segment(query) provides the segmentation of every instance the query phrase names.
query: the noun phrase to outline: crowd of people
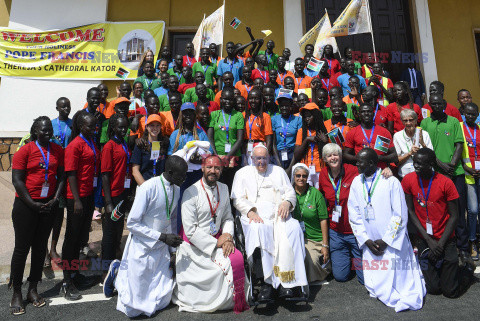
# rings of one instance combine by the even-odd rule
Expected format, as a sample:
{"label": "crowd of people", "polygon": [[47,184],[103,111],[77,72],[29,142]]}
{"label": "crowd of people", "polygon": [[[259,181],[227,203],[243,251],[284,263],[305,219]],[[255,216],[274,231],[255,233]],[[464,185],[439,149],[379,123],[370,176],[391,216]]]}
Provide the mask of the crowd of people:
{"label": "crowd of people", "polygon": [[[252,42],[243,45],[226,42],[226,57],[220,57],[215,44],[200,49],[198,62],[191,42],[186,45],[186,54],[173,56],[168,46],[161,49],[156,62],[154,52],[146,51],[133,84],[126,80],[117,89],[117,98],[108,102],[108,88],[104,83],[87,91],[85,107],[70,118],[70,99],[61,96],[56,103],[59,118],[37,117],[12,160],[12,178],[16,193],[12,214],[15,239],[9,286],[14,289],[10,307],[13,315],[26,313],[21,289],[27,254],[32,251],[27,299],[35,308],[47,305],[36,289],[45,264],[55,263],[63,269],[62,295],[68,300],[80,300],[80,290],[90,282],[79,272],[79,256],[87,244],[92,220],[102,221],[101,263],[104,293],[108,298],[118,292],[117,309],[130,317],[150,315],[174,302],[180,311],[203,312],[232,309],[237,313],[247,310],[251,301],[263,304],[279,300],[308,299],[310,285],[332,278],[342,283],[356,277],[369,293],[397,311],[421,309],[426,293],[457,297],[466,291],[473,280],[474,260],[478,260],[480,165],[479,111],[467,89],[458,90],[458,108],[444,101],[444,86],[439,80],[430,83],[427,105],[422,76],[412,65],[394,83],[379,61],[362,64],[352,59],[352,48],[346,48],[338,61],[330,45],[323,47],[319,72],[306,67],[313,55],[314,45],[306,45],[304,56],[290,60],[290,49],[275,54],[275,42],[256,39],[247,27]],[[66,207],[66,229],[60,256],[56,250]],[[125,223],[129,233],[124,249],[120,247]]]}

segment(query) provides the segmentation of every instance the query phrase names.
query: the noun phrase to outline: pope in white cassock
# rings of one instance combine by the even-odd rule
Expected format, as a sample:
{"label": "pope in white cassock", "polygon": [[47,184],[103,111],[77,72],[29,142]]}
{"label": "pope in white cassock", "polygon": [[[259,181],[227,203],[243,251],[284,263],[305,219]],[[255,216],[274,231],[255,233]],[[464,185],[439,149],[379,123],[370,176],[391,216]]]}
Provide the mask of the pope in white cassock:
{"label": "pope in white cassock", "polygon": [[[296,202],[296,194],[286,173],[281,167],[269,164],[269,156],[265,145],[258,144],[253,148],[252,155],[254,166],[247,166],[240,169],[236,174],[234,178],[231,195],[235,207],[241,214],[241,222],[245,237],[245,246],[248,259],[253,266],[261,266],[260,273],[263,272],[263,279],[264,283],[257,298],[258,303],[269,302],[274,298],[274,289],[279,289],[278,297],[287,299],[294,297],[293,288],[308,285],[304,263],[305,255],[304,238],[302,230],[298,221],[291,217],[290,212],[294,209]],[[259,249],[261,259],[254,255],[255,249]]]}
{"label": "pope in white cassock", "polygon": [[369,148],[364,148],[357,155],[357,165],[360,175],[353,180],[351,187],[348,201],[349,219],[352,230],[363,253],[363,268],[365,285],[371,296],[377,298],[387,306],[395,308],[396,313],[403,310],[416,310],[421,309],[426,291],[424,280],[407,234],[408,211],[403,190],[399,181],[394,177],[384,178],[377,167],[378,157],[375,151]]}
{"label": "pope in white cassock", "polygon": [[176,207],[180,193],[180,186],[186,178],[187,164],[181,157],[171,156],[166,160],[165,171],[161,176],[152,178],[145,182],[137,189],[135,199],[127,220],[127,227],[130,232],[126,243],[121,262],[116,260],[111,263],[109,271],[104,283],[104,292],[107,297],[113,296],[114,288],[118,291],[117,309],[131,318],[142,314],[150,316],[157,311],[167,307],[170,303],[174,285],[175,248],[184,241],[177,235],[176,226]]}
{"label": "pope in white cassock", "polygon": [[176,278],[177,284],[171,301],[179,306],[179,311],[198,312],[213,312],[219,310],[228,310],[233,308],[235,313],[239,313],[249,308],[247,304],[248,286],[245,276],[243,255],[233,245],[234,223],[230,203],[229,193],[227,185],[218,182],[222,169],[222,160],[217,156],[209,156],[204,159],[202,166],[203,177],[184,192],[182,203],[182,221],[183,227],[182,236],[184,241],[177,250],[176,265]]}

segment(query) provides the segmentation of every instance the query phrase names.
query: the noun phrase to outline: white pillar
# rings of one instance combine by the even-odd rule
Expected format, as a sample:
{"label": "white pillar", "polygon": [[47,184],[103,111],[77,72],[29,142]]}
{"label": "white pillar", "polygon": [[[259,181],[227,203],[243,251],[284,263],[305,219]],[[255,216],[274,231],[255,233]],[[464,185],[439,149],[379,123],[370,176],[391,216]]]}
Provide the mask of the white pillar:
{"label": "white pillar", "polygon": [[418,49],[420,53],[426,54],[427,59],[424,63],[421,59],[420,63],[423,68],[423,73],[425,82],[427,98],[428,96],[428,87],[431,82],[438,79],[433,38],[431,28],[430,18],[428,4],[428,0],[414,0],[414,10],[416,10],[417,25],[418,29],[418,33],[420,45]]}
{"label": "white pillar", "polygon": [[283,5],[284,33],[284,37],[285,47],[291,49],[291,61],[298,57],[303,57],[299,47],[298,42],[303,36],[303,16],[304,14],[302,10],[301,0],[283,0]]}
{"label": "white pillar", "polygon": [[[86,100],[86,93],[89,88],[98,85],[101,81],[42,80],[2,77],[0,88],[0,102],[5,120],[0,123],[0,137],[21,137],[29,131],[34,118],[42,115],[46,115],[53,118],[58,117],[55,107],[55,101],[63,95],[71,100],[72,108],[71,116],[78,110],[82,108]],[[13,0],[11,6],[9,28],[27,31],[39,31],[55,29],[61,29],[106,21],[107,8],[108,0],[64,0],[60,1],[52,0],[33,1],[29,0]]]}

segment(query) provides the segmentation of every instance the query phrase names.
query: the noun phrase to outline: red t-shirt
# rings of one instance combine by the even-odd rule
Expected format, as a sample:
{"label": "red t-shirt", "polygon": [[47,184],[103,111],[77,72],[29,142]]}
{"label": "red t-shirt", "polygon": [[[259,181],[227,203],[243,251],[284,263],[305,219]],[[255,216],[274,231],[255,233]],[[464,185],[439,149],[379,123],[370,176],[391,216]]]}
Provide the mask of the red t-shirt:
{"label": "red t-shirt", "polygon": [[329,67],[329,69],[328,71],[330,75],[334,75],[340,71],[341,70],[341,66],[339,61],[336,59],[328,60],[330,59],[325,58],[325,60]]}
{"label": "red t-shirt", "polygon": [[[445,176],[439,173],[435,173],[435,176],[432,182],[431,188],[427,204],[428,208],[428,215],[429,219],[432,223],[433,233],[433,238],[437,240],[440,239],[445,230],[445,227],[450,216],[448,212],[448,201],[452,201],[459,198],[459,195],[453,182]],[[419,183],[417,174],[413,172],[404,176],[404,177],[401,183],[405,193],[412,195],[416,215],[419,219],[424,229],[426,229],[427,209],[425,206],[425,199]],[[426,195],[428,190],[429,180],[422,180],[423,185]],[[451,239],[454,235],[454,231],[450,237]]]}
{"label": "red t-shirt", "polygon": [[[131,166],[132,165],[128,164],[128,171],[129,173],[127,177],[127,156],[123,147],[122,144],[117,143],[113,140],[109,140],[104,146],[101,153],[101,173],[110,172],[110,180],[111,196],[115,197],[123,193],[125,189],[124,186],[126,177],[131,179]],[[131,159],[131,152],[127,145],[126,147],[129,155],[128,158]]]}
{"label": "red t-shirt", "polygon": [[[389,121],[393,121],[394,123],[394,133],[398,132],[404,129],[405,128],[401,120],[400,113],[397,107],[397,103],[390,103],[387,107],[387,120]],[[413,104],[413,108],[418,117],[417,124],[418,125],[420,124],[423,119],[421,109],[417,104]],[[401,106],[401,110],[405,109],[410,108],[410,106],[407,102],[407,104],[403,106]]]}
{"label": "red t-shirt", "polygon": [[191,58],[186,55],[184,55],[183,58],[183,63],[182,67],[189,66],[189,67],[193,67],[193,64],[197,62],[198,61],[194,58],[196,57]]}
{"label": "red t-shirt", "polygon": [[376,113],[374,109],[374,117],[375,125],[385,124],[386,126],[387,120],[387,108],[379,104],[378,105],[378,109]]}
{"label": "red t-shirt", "polygon": [[[35,142],[30,142],[19,149],[14,155],[12,161],[12,169],[25,171],[25,185],[32,199],[43,199],[52,197],[55,193],[57,180],[56,176],[58,167],[64,166],[64,149],[59,145],[54,143],[50,143],[50,152],[48,174],[48,179],[49,188],[47,197],[40,197],[42,188],[45,181],[45,163],[42,155]],[[49,151],[45,148],[41,147],[44,153],[46,158]],[[14,196],[18,197],[17,192]]]}
{"label": "red t-shirt", "polygon": [[[318,78],[321,80],[322,88],[326,89],[327,91],[328,93],[332,87],[338,87],[340,86],[338,82],[337,77],[333,76],[332,76],[329,78],[326,79],[320,78],[318,75],[312,78]],[[330,97],[329,98],[330,100]]]}
{"label": "red t-shirt", "polygon": [[[339,201],[338,205],[342,206],[342,210],[340,219],[338,223],[332,221],[332,214],[335,204],[335,193],[334,188],[329,178],[328,171],[328,167],[326,166],[322,169],[319,175],[319,189],[324,195],[327,202],[327,207],[329,215],[329,223],[331,229],[339,233],[346,234],[352,234],[352,230],[349,222],[348,209],[347,205],[349,196],[350,187],[353,180],[359,174],[357,169],[355,166],[348,164],[343,164],[344,170],[344,174],[341,178]],[[333,181],[337,184],[339,177]]]}
{"label": "red t-shirt", "polygon": [[[444,112],[448,115],[456,118],[461,122],[463,121],[461,115],[461,114],[458,109],[454,106],[448,103],[447,102]],[[430,111],[430,113],[433,111],[430,105],[429,104],[425,104],[422,108],[424,108]]]}
{"label": "red t-shirt", "polygon": [[[475,149],[477,153],[477,157],[480,157],[480,131],[479,126],[475,124],[475,128],[468,127],[466,123],[462,123],[465,137],[467,144],[468,151],[470,160],[472,167],[478,170],[480,169],[480,168],[475,168]],[[473,138],[475,138],[476,142],[476,146],[474,146],[472,137]]]}
{"label": "red t-shirt", "polygon": [[[95,175],[100,179],[99,175],[100,161],[100,152],[95,144],[95,154],[86,142],[78,135],[67,147],[65,150],[65,171],[76,171],[76,175],[79,194],[80,197],[85,197],[91,195],[94,189],[93,184]],[[67,178],[67,199],[73,199],[73,195],[70,186]]]}
{"label": "red t-shirt", "polygon": [[[360,124],[349,131],[345,139],[345,147],[353,149],[356,155],[362,148],[368,147],[373,148],[378,155],[385,155],[388,153],[382,150],[393,148],[394,146],[392,137],[389,131],[383,127],[379,126],[375,126],[373,129],[374,131],[372,135],[372,129],[364,129],[365,135]],[[379,162],[378,166],[383,169],[388,166],[383,162]],[[386,139],[381,140],[380,137],[377,142],[378,135]],[[370,139],[371,134],[372,138],[369,145],[367,138]]]}
{"label": "red t-shirt", "polygon": [[269,82],[270,78],[269,77],[269,72],[267,71],[261,71],[257,68],[253,70],[252,73],[251,79],[254,80],[258,78],[262,78],[264,80],[264,84],[265,83]]}
{"label": "red t-shirt", "polygon": [[[220,106],[214,101],[210,101],[209,104],[208,108],[209,110],[210,115],[213,111],[220,110]],[[194,102],[194,106],[196,107],[197,106],[197,102]]]}
{"label": "red t-shirt", "polygon": [[192,88],[196,86],[196,83],[189,83],[191,84],[183,83],[185,84],[180,84],[178,88],[178,91],[183,95],[184,95],[186,90],[190,88]]}
{"label": "red t-shirt", "polygon": [[140,114],[144,116],[145,116],[147,112],[146,113],[146,108],[142,107],[138,107],[140,108],[136,108],[135,112],[136,114]]}

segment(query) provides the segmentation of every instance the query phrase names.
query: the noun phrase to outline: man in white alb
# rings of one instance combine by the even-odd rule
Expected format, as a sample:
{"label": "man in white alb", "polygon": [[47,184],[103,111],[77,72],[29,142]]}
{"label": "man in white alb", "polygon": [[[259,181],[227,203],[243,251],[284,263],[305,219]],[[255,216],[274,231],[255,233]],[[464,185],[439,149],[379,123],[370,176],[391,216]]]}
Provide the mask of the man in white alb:
{"label": "man in white alb", "polygon": [[371,296],[377,298],[387,306],[395,308],[396,313],[403,310],[416,310],[421,309],[426,291],[424,280],[407,234],[408,209],[406,204],[404,192],[400,183],[395,177],[384,178],[381,174],[381,170],[377,168],[378,156],[374,150],[369,148],[364,148],[357,153],[357,165],[360,175],[355,178],[351,184],[348,202],[349,219],[351,227],[363,255],[362,264],[364,272],[364,283]]}
{"label": "man in white alb", "polygon": [[203,177],[184,192],[182,203],[182,221],[183,227],[182,236],[184,241],[177,250],[176,267],[177,274],[176,278],[177,284],[171,301],[179,306],[179,311],[198,312],[213,312],[219,310],[228,310],[233,308],[236,314],[248,309],[246,293],[248,294],[244,268],[244,262],[242,254],[235,249],[233,241],[234,225],[227,185],[218,182],[222,169],[222,160],[216,155],[211,155],[204,159],[202,166]]}

